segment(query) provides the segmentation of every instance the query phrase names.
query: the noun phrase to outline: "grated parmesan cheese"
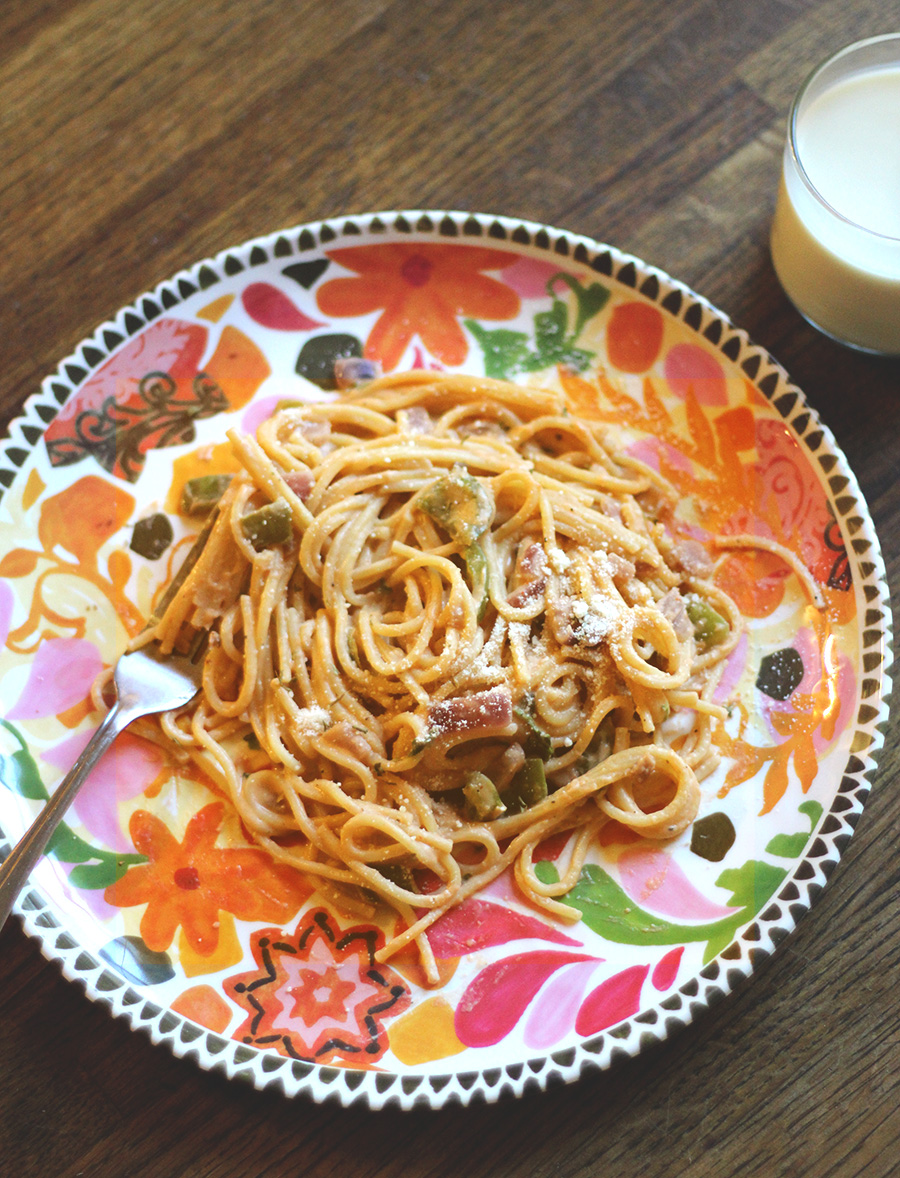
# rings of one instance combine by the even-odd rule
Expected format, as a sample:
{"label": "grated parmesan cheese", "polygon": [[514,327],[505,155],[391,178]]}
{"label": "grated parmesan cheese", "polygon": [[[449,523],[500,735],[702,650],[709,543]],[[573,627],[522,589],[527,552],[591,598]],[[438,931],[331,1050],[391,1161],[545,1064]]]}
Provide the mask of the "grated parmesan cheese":
{"label": "grated parmesan cheese", "polygon": [[571,560],[563,550],[556,546],[550,546],[546,551],[547,556],[553,569],[558,573],[564,572],[571,565]]}
{"label": "grated parmesan cheese", "polygon": [[329,727],[331,718],[327,710],[321,707],[316,706],[302,709],[294,715],[298,734],[305,736],[317,735],[323,732]]}

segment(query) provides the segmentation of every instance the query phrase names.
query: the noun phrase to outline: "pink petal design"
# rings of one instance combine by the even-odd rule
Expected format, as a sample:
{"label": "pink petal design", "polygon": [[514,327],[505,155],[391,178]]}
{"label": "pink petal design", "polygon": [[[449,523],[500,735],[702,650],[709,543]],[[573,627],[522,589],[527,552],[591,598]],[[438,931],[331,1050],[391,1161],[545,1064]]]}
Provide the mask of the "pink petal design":
{"label": "pink petal design", "polygon": [[7,718],[13,720],[33,719],[60,714],[86,698],[95,679],[104,666],[96,645],[84,639],[46,639],[38,648],[31,666],[26,686],[15,705],[7,714]]}
{"label": "pink petal design", "polygon": [[460,956],[517,939],[533,938],[568,946],[581,947],[583,943],[567,936],[540,920],[482,899],[471,899],[450,910],[431,926],[427,934],[432,950],[437,958],[446,959]]}
{"label": "pink petal design", "polygon": [[4,647],[9,632],[14,605],[14,594],[7,580],[0,580],[0,648]]}
{"label": "pink petal design", "polygon": [[800,654],[804,669],[803,677],[789,697],[783,701],[775,700],[763,693],[759,693],[760,708],[773,739],[777,742],[782,740],[772,722],[772,713],[790,713],[795,709],[794,696],[811,694],[818,689],[823,677],[830,683],[837,714],[829,724],[827,737],[823,733],[824,725],[820,725],[812,736],[817,754],[842,732],[851,717],[856,696],[856,678],[851,661],[845,654],[838,653],[836,666],[834,662],[834,651],[828,650],[830,666],[825,669],[822,651],[811,627],[801,627],[790,644]]}
{"label": "pink petal design", "polygon": [[[112,746],[95,767],[82,787],[73,805],[79,820],[93,836],[109,849],[117,851],[133,851],[132,843],[119,823],[118,804],[142,793],[156,778],[165,764],[165,756],[155,744],[125,732],[116,739]],[[64,773],[70,769],[90,739],[91,733],[78,733],[43,754],[42,759]]]}
{"label": "pink petal design", "polygon": [[250,318],[262,326],[279,331],[308,331],[324,325],[322,322],[314,320],[299,310],[288,296],[271,284],[259,282],[251,284],[244,290],[241,297],[244,308]]}
{"label": "pink petal design", "polygon": [[[306,1043],[314,1043],[326,1031],[332,1038],[343,1033],[348,1037],[359,1035],[358,1011],[363,1004],[371,1005],[383,995],[383,990],[368,980],[360,970],[359,960],[349,959],[336,962],[325,939],[315,939],[307,958],[295,958],[283,953],[280,960],[287,978],[273,994],[281,1009],[273,1021],[273,1029],[298,1033]],[[308,1011],[297,1009],[296,992],[301,989],[309,974],[319,975],[323,989],[329,989],[338,981],[352,988],[343,1003],[330,1005],[322,1015],[315,1007],[312,1022]]]}
{"label": "pink petal design", "polygon": [[692,465],[689,459],[680,451],[664,440],[655,438],[643,439],[628,446],[627,453],[645,463],[658,472],[660,471],[662,457],[665,457],[670,467],[683,471],[689,475],[692,471]]}
{"label": "pink petal design", "polygon": [[470,1047],[490,1046],[499,1042],[512,1030],[539,989],[552,974],[563,966],[576,962],[591,960],[589,955],[541,950],[512,956],[493,963],[480,972],[466,990],[456,1010],[455,1029],[459,1040]]}
{"label": "pink petal design", "polygon": [[503,281],[525,299],[545,296],[547,292],[547,284],[553,276],[560,273],[561,267],[553,263],[539,259],[520,256],[511,265],[502,270]]}
{"label": "pink petal design", "polygon": [[836,553],[826,542],[833,520],[824,490],[810,464],[804,457],[799,443],[784,422],[760,417],[755,427],[758,458],[751,471],[757,498],[754,526],[759,534],[772,534],[772,528],[759,525],[774,507],[780,520],[782,535],[797,538],[799,555],[818,582],[825,583],[831,572]]}
{"label": "pink petal design", "polygon": [[640,996],[643,983],[649,971],[649,965],[629,967],[601,983],[587,998],[579,1011],[575,1024],[576,1033],[583,1036],[590,1036],[635,1014],[640,1009]]}
{"label": "pink petal design", "polygon": [[650,847],[636,846],[625,851],[619,856],[618,866],[621,883],[626,893],[640,905],[658,913],[684,920],[717,920],[734,913],[737,909],[716,904],[696,889],[673,858],[664,851]]}
{"label": "pink petal design", "polygon": [[561,855],[571,838],[571,831],[566,830],[548,837],[535,847],[532,856],[534,862],[554,861]]}
{"label": "pink petal design", "polygon": [[107,398],[112,397],[120,404],[126,403],[137,391],[139,381],[150,372],[167,372],[173,380],[190,379],[196,374],[208,337],[208,328],[169,318],[161,318],[149,325],[104,363],[65,404],[47,431],[47,439],[55,437],[62,424],[73,419],[84,410],[99,408]]}
{"label": "pink petal design", "polygon": [[725,405],[727,401],[726,379],[722,367],[714,356],[698,345],[689,343],[675,344],[669,351],[664,362],[665,377],[670,388],[675,395],[684,400],[691,390],[700,405]]}
{"label": "pink petal design", "polygon": [[571,1030],[586,988],[601,959],[576,963],[560,970],[541,991],[529,1015],[524,1032],[524,1040],[527,1046],[534,1049],[545,1049],[552,1046]]}
{"label": "pink petal design", "polygon": [[251,402],[241,420],[241,430],[254,436],[260,424],[272,416],[281,402],[288,398],[285,396],[276,395]]}
{"label": "pink petal design", "polygon": [[677,975],[684,949],[683,945],[669,951],[655,966],[651,976],[652,983],[656,989],[662,991],[667,989],[674,984]]}
{"label": "pink petal design", "polygon": [[69,881],[70,872],[78,865],[63,863],[53,856],[46,856],[41,862],[37,871],[50,877],[55,881],[55,885],[68,899],[69,904],[101,922],[107,922],[122,911],[105,901],[105,890],[101,888],[84,889],[73,887]]}
{"label": "pink petal design", "polygon": [[726,660],[725,666],[713,696],[715,702],[722,703],[729,697],[739,682],[746,665],[749,643],[748,635],[745,629],[736,646]]}

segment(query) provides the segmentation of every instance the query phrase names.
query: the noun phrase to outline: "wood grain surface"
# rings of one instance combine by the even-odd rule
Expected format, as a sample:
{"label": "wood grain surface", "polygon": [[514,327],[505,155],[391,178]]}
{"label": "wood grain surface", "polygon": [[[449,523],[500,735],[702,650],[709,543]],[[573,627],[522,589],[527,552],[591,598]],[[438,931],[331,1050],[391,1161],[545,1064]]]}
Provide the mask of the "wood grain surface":
{"label": "wood grain surface", "polygon": [[[472,209],[547,222],[609,242],[667,270],[711,299],[785,365],[834,434],[858,476],[880,536],[892,585],[900,573],[900,362],[867,358],[831,343],[805,324],[783,295],[770,266],[767,243],[788,107],[807,70],[843,43],[900,27],[895,0],[162,0],[25,0],[0,6],[0,429],[83,336],[146,288],[202,257],[274,229],[337,214],[406,207]],[[868,807],[830,884],[792,936],[739,990],[669,1041],[597,1078],[495,1106],[414,1113],[347,1111],[249,1090],[172,1057],[83,997],[11,920],[0,934],[0,1173],[18,1178],[234,1178],[287,1175],[428,1178],[529,1175],[539,1178],[689,1178],[887,1176],[900,1173],[900,885],[895,712]]]}

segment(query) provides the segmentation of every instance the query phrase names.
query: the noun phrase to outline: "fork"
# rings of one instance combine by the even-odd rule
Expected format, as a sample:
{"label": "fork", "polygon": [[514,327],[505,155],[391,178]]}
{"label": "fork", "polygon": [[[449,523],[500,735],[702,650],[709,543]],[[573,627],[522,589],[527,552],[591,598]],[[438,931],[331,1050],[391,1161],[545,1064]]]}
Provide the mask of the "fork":
{"label": "fork", "polygon": [[180,707],[190,702],[199,691],[202,674],[202,661],[196,652],[193,657],[175,654],[162,655],[154,642],[119,657],[114,674],[116,700],[84,750],[29,829],[0,866],[0,929],[11,911],[16,898],[42,854],[60,821],[94,766],[119,734],[136,718]]}

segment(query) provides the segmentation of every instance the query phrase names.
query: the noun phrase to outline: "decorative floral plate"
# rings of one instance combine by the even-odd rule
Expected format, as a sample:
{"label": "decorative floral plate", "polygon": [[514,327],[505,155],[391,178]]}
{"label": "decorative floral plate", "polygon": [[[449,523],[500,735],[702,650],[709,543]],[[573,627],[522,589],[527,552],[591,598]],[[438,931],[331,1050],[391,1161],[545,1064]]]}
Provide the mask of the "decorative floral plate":
{"label": "decorative floral plate", "polygon": [[[26,930],[89,996],[199,1066],[317,1100],[409,1107],[494,1099],[603,1068],[663,1037],[735,987],[785,937],[825,883],[860,815],[887,713],[890,610],[878,542],[854,477],[827,431],[779,366],[702,298],[636,258],[554,228],[467,213],[404,212],[327,221],[261,238],[180,273],[98,328],[28,402],[0,457],[0,848],[17,840],[98,724],[89,686],[142,625],[155,589],[177,566],[191,533],[176,508],[184,481],[227,454],[226,427],[252,429],[283,397],[329,396],[335,357],[365,354],[389,370],[423,366],[556,384],[577,413],[607,422],[621,445],[655,466],[678,488],[699,534],[750,531],[793,550],[801,571],[764,548],[732,552],[716,573],[748,619],[747,632],[729,662],[717,696],[730,707],[717,774],[703,782],[700,817],[674,844],[644,843],[610,823],[569,899],[584,912],[579,924],[562,926],[528,907],[505,877],[443,917],[428,934],[443,980],[430,990],[411,957],[376,964],[381,927],[349,922],[329,909],[309,881],[248,843],[227,803],[209,783],[174,772],[163,750],[126,732],[92,775],[17,905]],[[537,856],[548,880],[564,848],[551,839]]]}

